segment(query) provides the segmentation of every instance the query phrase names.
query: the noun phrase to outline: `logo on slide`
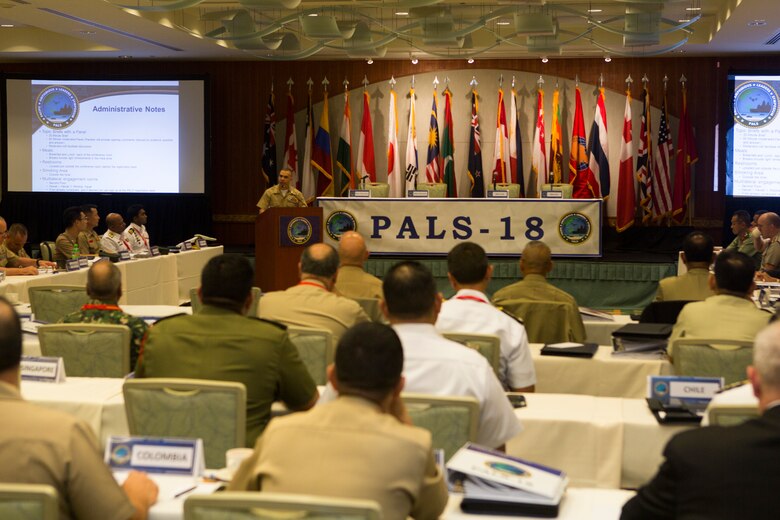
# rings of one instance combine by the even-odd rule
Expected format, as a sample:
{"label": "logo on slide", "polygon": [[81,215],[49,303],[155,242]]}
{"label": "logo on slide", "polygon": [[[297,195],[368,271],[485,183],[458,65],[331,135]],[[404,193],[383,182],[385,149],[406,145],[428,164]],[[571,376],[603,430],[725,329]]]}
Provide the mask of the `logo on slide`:
{"label": "logo on slide", "polygon": [[736,90],[734,96],[734,115],[735,121],[745,126],[752,128],[756,128],[764,126],[773,121],[777,114],[778,104],[778,95],[775,89],[770,85],[764,82],[758,81],[749,81],[740,85]]}
{"label": "logo on slide", "polygon": [[41,123],[47,127],[53,129],[63,129],[68,127],[76,121],[79,111],[79,103],[75,93],[66,87],[62,86],[53,86],[45,88],[41,91],[36,100],[35,106],[36,114]]}
{"label": "logo on slide", "polygon": [[561,219],[558,226],[560,235],[565,241],[571,244],[580,244],[585,242],[590,238],[592,226],[588,217],[580,213],[575,212],[564,215]]}
{"label": "logo on slide", "polygon": [[332,213],[326,220],[326,230],[331,239],[339,241],[342,234],[348,231],[357,231],[357,223],[355,217],[348,212],[339,210]]}

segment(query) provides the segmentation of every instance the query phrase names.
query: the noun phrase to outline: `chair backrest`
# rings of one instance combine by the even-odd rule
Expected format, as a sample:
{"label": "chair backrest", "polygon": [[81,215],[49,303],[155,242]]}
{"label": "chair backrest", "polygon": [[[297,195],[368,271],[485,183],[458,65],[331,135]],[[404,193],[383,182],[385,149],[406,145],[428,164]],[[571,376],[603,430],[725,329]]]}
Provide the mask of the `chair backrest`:
{"label": "chair backrest", "polygon": [[52,486],[43,484],[22,484],[0,483],[0,518],[11,520],[57,520],[59,516],[57,492]]}
{"label": "chair backrest", "polygon": [[515,183],[497,183],[495,187],[499,190],[504,190],[508,191],[509,198],[520,198],[520,185]]}
{"label": "chair backrest", "polygon": [[[252,287],[251,291],[252,297],[252,303],[247,313],[248,316],[257,316],[258,303],[262,295],[262,290],[258,287]],[[203,306],[203,305],[198,295],[198,288],[192,288],[189,292],[192,311],[194,314],[199,313]]]}
{"label": "chair backrest", "polygon": [[123,385],[126,415],[130,434],[143,436],[203,438],[206,468],[225,467],[225,452],[230,448],[245,447],[246,431],[246,389],[243,383],[205,380],[165,378],[129,379]]}
{"label": "chair backrest", "polygon": [[473,397],[439,396],[409,393],[403,393],[402,398],[414,425],[427,429],[432,434],[432,448],[437,449],[444,449],[446,461],[460,448],[467,442],[476,442],[478,420],[480,411],[477,399]]}
{"label": "chair backrest", "polygon": [[42,325],[37,329],[42,356],[63,357],[66,375],[73,377],[125,377],[132,369],[130,365],[130,353],[131,331],[126,325],[87,323],[70,323],[66,324],[56,324]]}
{"label": "chair backrest", "polygon": [[529,342],[546,344],[573,341],[573,325],[569,320],[568,304],[564,302],[539,301],[524,299],[514,299],[501,302],[500,307],[516,317],[522,320],[527,333]]}
{"label": "chair backrest", "polygon": [[66,315],[79,310],[85,304],[89,302],[89,298],[87,294],[85,286],[32,286],[28,288],[28,295],[32,313],[37,321],[49,323],[55,323],[61,320]]}
{"label": "chair backrest", "polygon": [[712,406],[711,404],[707,411],[709,425],[724,426],[733,426],[738,425],[748,420],[759,417],[758,404],[750,406],[746,405],[740,406],[732,405]]}
{"label": "chair backrest", "polygon": [[381,310],[380,305],[380,300],[377,298],[362,298],[356,297],[352,299],[358,303],[371,320],[371,322],[388,324],[388,322]]}
{"label": "chair backrest", "polygon": [[640,323],[663,323],[672,324],[676,323],[679,314],[684,306],[691,302],[688,300],[671,300],[669,301],[662,301],[652,302],[643,310],[639,320]]}
{"label": "chair backrest", "polygon": [[428,183],[418,182],[416,190],[421,190],[428,191],[430,198],[446,198],[446,193],[447,185],[444,183]]}
{"label": "chair backrest", "polygon": [[333,498],[316,496],[262,492],[224,492],[207,495],[192,495],[184,501],[184,520],[236,520],[283,519],[354,520],[381,520],[381,512],[379,504],[372,500]]}
{"label": "chair backrest", "polygon": [[366,187],[370,192],[372,198],[389,198],[389,183],[367,182]]}
{"label": "chair backrest", "polygon": [[443,336],[451,340],[462,344],[477,351],[488,360],[497,376],[500,380],[500,339],[497,335],[471,333],[444,332]]}
{"label": "chair backrest", "polygon": [[673,368],[676,375],[711,377],[723,377],[726,385],[746,379],[746,367],[752,364],[752,341],[736,340],[729,340],[717,338],[681,338],[671,342]]}
{"label": "chair backrest", "polygon": [[291,341],[296,347],[303,362],[316,385],[325,385],[327,382],[327,366],[332,363],[334,358],[335,346],[332,333],[328,330],[322,329],[288,326],[287,330]]}
{"label": "chair backrest", "polygon": [[51,241],[44,241],[39,244],[41,254],[41,258],[46,261],[53,261],[55,248],[56,247],[55,242]]}
{"label": "chair backrest", "polygon": [[[572,198],[573,194],[573,185],[566,183],[559,183],[555,184],[543,184],[541,191],[553,191],[558,191],[562,192],[562,198],[568,199]],[[541,198],[541,193],[540,191],[539,195]]]}

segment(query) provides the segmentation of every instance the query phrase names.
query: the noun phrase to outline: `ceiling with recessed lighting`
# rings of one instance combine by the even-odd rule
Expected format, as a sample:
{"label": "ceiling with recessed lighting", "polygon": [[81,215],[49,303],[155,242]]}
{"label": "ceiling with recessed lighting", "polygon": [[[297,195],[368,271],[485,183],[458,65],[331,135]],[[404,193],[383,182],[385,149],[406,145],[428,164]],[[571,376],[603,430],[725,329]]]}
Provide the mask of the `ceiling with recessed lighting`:
{"label": "ceiling with recessed lighting", "polygon": [[655,56],[683,52],[693,55],[780,53],[780,9],[766,10],[766,5],[777,0],[623,0],[601,1],[575,0],[498,0],[470,3],[447,0],[57,0],[0,0],[0,60],[156,58],[162,59],[257,60],[448,58],[469,59],[543,57]]}

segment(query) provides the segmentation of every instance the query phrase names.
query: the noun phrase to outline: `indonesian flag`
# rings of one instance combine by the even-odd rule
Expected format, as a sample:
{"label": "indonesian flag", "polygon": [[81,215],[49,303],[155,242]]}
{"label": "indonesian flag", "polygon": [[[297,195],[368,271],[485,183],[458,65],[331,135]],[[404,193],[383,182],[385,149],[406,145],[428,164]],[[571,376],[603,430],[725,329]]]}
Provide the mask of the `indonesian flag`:
{"label": "indonesian flag", "polygon": [[698,159],[696,144],[692,126],[688,115],[687,104],[687,92],[683,83],[682,92],[682,105],[678,131],[678,147],[676,161],[673,198],[673,217],[678,223],[682,223],[688,210],[688,203],[691,192],[691,167]]}
{"label": "indonesian flag", "polygon": [[517,91],[513,87],[511,96],[510,111],[509,134],[509,154],[510,176],[510,182],[520,185],[520,197],[525,197],[525,190],[523,170],[523,162],[521,132],[517,115]]}
{"label": "indonesian flag", "polygon": [[504,104],[504,98],[503,89],[498,89],[498,101],[496,125],[496,133],[494,149],[494,156],[492,176],[493,184],[507,182],[507,167],[509,163],[509,159],[508,155],[509,149],[509,144],[506,120]]}
{"label": "indonesian flag", "polygon": [[336,167],[339,174],[339,193],[341,197],[347,195],[349,190],[355,188],[354,181],[351,151],[351,112],[349,104],[349,94],[344,92],[345,104],[343,119],[339,135],[339,140],[336,159]]}
{"label": "indonesian flag", "polygon": [[624,120],[620,154],[616,224],[616,231],[621,232],[631,227],[634,223],[636,207],[636,197],[634,175],[633,154],[631,101],[630,91],[627,91],[624,115]]}
{"label": "indonesian flag", "polygon": [[406,166],[405,169],[405,177],[406,181],[405,186],[406,190],[415,190],[417,185],[418,167],[417,140],[415,117],[416,119],[415,100],[415,93],[414,88],[410,88],[410,104],[409,119],[405,159]]}
{"label": "indonesian flag", "polygon": [[286,99],[288,100],[287,108],[285,138],[285,146],[283,162],[283,168],[292,171],[291,186],[297,188],[298,184],[297,157],[297,150],[296,137],[295,122],[294,99],[292,95],[289,91]]}
{"label": "indonesian flag", "polygon": [[673,146],[670,133],[667,122],[667,103],[665,94],[660,119],[657,145],[653,151],[653,188],[652,190],[654,217],[661,218],[671,213],[672,209],[671,190],[670,176],[669,173],[671,161],[673,154]]}
{"label": "indonesian flag", "polygon": [[401,174],[400,153],[398,145],[398,125],[396,92],[392,88],[390,92],[389,120],[387,154],[387,176],[389,187],[389,197],[402,197],[404,189],[404,179]]}
{"label": "indonesian flag", "polygon": [[576,91],[575,112],[570,152],[569,167],[569,182],[573,187],[573,198],[593,198],[599,196],[599,186],[588,164],[588,156],[586,150],[586,142],[583,113],[580,90],[577,86]]}
{"label": "indonesian flag", "polygon": [[358,162],[357,173],[357,177],[362,185],[365,182],[376,182],[376,174],[373,133],[370,111],[370,97],[368,91],[363,91],[363,111],[361,129],[358,146],[357,157]]}
{"label": "indonesian flag", "polygon": [[540,197],[541,193],[541,186],[545,183],[546,175],[547,162],[545,150],[545,135],[544,122],[543,99],[543,92],[540,88],[538,91],[537,114],[537,118],[533,141],[533,146],[531,172],[529,177],[528,196],[532,198]]}
{"label": "indonesian flag", "polygon": [[593,122],[589,138],[588,146],[589,166],[594,178],[598,180],[600,187],[596,191],[595,196],[600,196],[607,200],[610,193],[610,174],[608,158],[608,147],[607,120],[605,102],[604,89],[600,88]]}
{"label": "indonesian flag", "polygon": [[307,116],[305,132],[304,153],[304,157],[301,166],[301,172],[302,192],[308,204],[311,204],[314,200],[316,195],[317,179],[317,174],[311,163],[313,152],[314,134],[313,109],[311,91],[309,91],[307,105]]}

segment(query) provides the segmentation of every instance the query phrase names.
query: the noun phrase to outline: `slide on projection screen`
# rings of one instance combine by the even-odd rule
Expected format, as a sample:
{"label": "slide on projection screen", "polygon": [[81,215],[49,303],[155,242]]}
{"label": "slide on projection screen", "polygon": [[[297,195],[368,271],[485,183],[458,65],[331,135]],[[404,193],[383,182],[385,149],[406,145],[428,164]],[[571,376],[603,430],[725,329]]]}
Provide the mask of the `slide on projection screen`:
{"label": "slide on projection screen", "polygon": [[129,81],[34,79],[14,79],[6,80],[7,147],[8,159],[8,191],[15,192],[180,193],[203,193],[205,182],[205,80]]}
{"label": "slide on projection screen", "polygon": [[726,132],[726,195],[737,197],[780,197],[780,117],[778,117],[778,92],[780,88],[780,73],[772,74],[747,74],[733,73],[729,75],[730,87],[734,89],[731,107],[732,127]]}

